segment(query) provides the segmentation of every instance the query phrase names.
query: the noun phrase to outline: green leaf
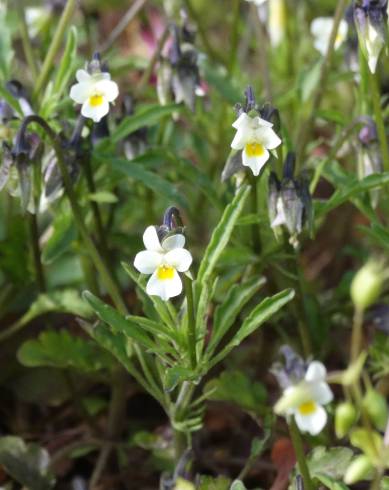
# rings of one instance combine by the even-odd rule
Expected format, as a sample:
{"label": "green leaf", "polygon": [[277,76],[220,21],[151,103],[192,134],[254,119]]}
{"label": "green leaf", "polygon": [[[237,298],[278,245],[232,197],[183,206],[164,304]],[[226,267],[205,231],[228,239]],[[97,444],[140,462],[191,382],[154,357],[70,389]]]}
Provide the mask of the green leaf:
{"label": "green leaf", "polygon": [[89,200],[101,203],[115,203],[119,200],[118,199],[116,195],[108,191],[98,191],[100,192],[91,193],[87,196]]}
{"label": "green leaf", "polygon": [[156,174],[145,169],[140,165],[124,159],[116,160],[117,159],[108,162],[111,168],[128,177],[137,181],[141,182],[157,194],[165,197],[169,202],[176,203],[182,207],[187,208],[188,206],[187,201],[178,191],[175,184],[168,181]]}
{"label": "green leaf", "polygon": [[247,490],[245,486],[242,481],[238,480],[235,480],[231,485],[230,490]]}
{"label": "green leaf", "polygon": [[223,359],[233,348],[238,346],[246,337],[252,333],[282,308],[286,304],[293,299],[295,293],[293,289],[287,289],[271,297],[266,297],[259,305],[258,304],[246,318],[238,331],[233,338],[215,357],[210,360],[208,368],[212,367]]}
{"label": "green leaf", "polygon": [[61,60],[54,82],[53,91],[59,97],[61,96],[68,83],[71,76],[73,76],[75,63],[77,52],[77,30],[75,26],[71,26],[68,32],[65,49],[63,54]]}
{"label": "green leaf", "polygon": [[172,115],[174,113],[182,110],[183,106],[179,104],[173,104],[162,106],[157,104],[150,106],[141,108],[136,114],[126,117],[117,127],[110,137],[110,142],[116,144],[124,138],[138,129],[146,126],[150,126],[158,122],[161,118]]}
{"label": "green leaf", "polygon": [[0,27],[1,25],[0,34],[0,80],[3,81],[7,80],[11,78],[11,70],[12,62],[14,55],[14,51],[12,47],[12,37],[11,33],[10,24],[7,14],[6,4],[2,3],[0,10]]}
{"label": "green leaf", "polygon": [[4,340],[15,333],[20,330],[36,317],[51,312],[59,312],[73,314],[80,317],[88,318],[92,315],[92,311],[89,307],[80,297],[78,291],[67,289],[62,291],[56,291],[51,293],[47,293],[39,295],[36,301],[31,305],[29,309],[19,320],[6,330],[3,330],[0,334],[0,340]]}
{"label": "green leaf", "polygon": [[134,375],[134,367],[130,359],[131,359],[133,351],[131,340],[127,338],[124,334],[117,333],[113,333],[107,325],[100,323],[96,326],[88,329],[89,333],[96,342],[103,348],[109,351],[127,370],[130,374]]}
{"label": "green leaf", "polygon": [[18,359],[24,366],[31,367],[48,366],[58,368],[72,368],[82,372],[92,372],[112,367],[112,361],[111,357],[106,356],[104,352],[97,349],[95,344],[82,338],[72,335],[66,330],[49,330],[41,333],[37,339],[25,341],[17,352]]}
{"label": "green leaf", "polygon": [[216,478],[209,476],[202,476],[200,479],[200,483],[198,489],[199,490],[229,490],[231,481],[227,477],[223,476],[219,476]]}
{"label": "green leaf", "polygon": [[0,97],[3,98],[16,113],[23,117],[23,114],[19,104],[18,100],[13,97],[10,93],[4,86],[0,84]]}
{"label": "green leaf", "polygon": [[164,386],[166,392],[170,392],[180,383],[191,378],[194,375],[190,369],[180,366],[175,366],[165,371]]}
{"label": "green leaf", "polygon": [[301,79],[298,82],[299,87],[301,94],[301,98],[302,102],[308,101],[313,93],[319,81],[322,64],[322,60],[320,58],[314,65],[310,67],[301,75]]}
{"label": "green leaf", "polygon": [[258,413],[259,408],[263,405],[266,399],[266,389],[261,383],[253,382],[246,374],[241,371],[226,371],[219,376],[219,378],[209,381],[206,385],[204,389],[205,392],[210,392],[209,399],[213,400],[226,401],[234,403],[246,411],[251,412]]}
{"label": "green leaf", "polygon": [[33,490],[48,490],[54,486],[54,479],[49,473],[48,469],[49,465],[49,455],[46,450],[35,444],[26,444],[21,438],[13,436],[0,437],[0,464],[11,477],[27,488]]}
{"label": "green leaf", "polygon": [[127,337],[150,349],[155,350],[156,348],[155,344],[144,330],[137,324],[124,316],[116,310],[107,304],[103,302],[89,291],[85,291],[83,294],[84,298],[94,310],[99,318],[110,326],[115,334],[123,334]]}
{"label": "green leaf", "polygon": [[336,480],[333,478],[325,474],[317,473],[313,476],[323,484],[330,490],[347,490],[350,488],[341,481]]}
{"label": "green leaf", "polygon": [[77,235],[73,217],[69,211],[65,213],[58,213],[54,219],[52,224],[53,228],[53,232],[43,248],[42,255],[42,262],[45,264],[50,264],[68,250],[71,244],[76,238]]}
{"label": "green leaf", "polygon": [[245,283],[241,284],[235,284],[228,292],[224,302],[216,308],[214,317],[212,333],[211,339],[207,349],[208,353],[213,351],[234,323],[241,310],[260,288],[265,284],[266,280],[264,277],[255,277]]}
{"label": "green leaf", "polygon": [[350,177],[347,182],[343,182],[329,199],[324,203],[320,203],[316,202],[315,209],[315,217],[322,217],[330,211],[351,199],[359,196],[362,194],[375,188],[379,188],[385,185],[389,182],[389,171],[381,174],[373,174],[368,176],[361,180]]}
{"label": "green leaf", "polygon": [[[311,473],[312,477],[318,477],[319,479],[324,475],[333,479],[338,480],[342,479],[353,457],[353,452],[350,448],[342,447],[337,447],[327,448],[320,446],[314,449],[310,454],[308,460],[309,469]],[[344,487],[338,487],[328,487],[339,489]]]}
{"label": "green leaf", "polygon": [[221,219],[212,234],[209,244],[204,253],[200,266],[196,282],[201,285],[208,280],[212,274],[217,263],[229,240],[235,225],[243,208],[250,191],[250,186],[242,186],[238,191],[231,203],[226,207]]}

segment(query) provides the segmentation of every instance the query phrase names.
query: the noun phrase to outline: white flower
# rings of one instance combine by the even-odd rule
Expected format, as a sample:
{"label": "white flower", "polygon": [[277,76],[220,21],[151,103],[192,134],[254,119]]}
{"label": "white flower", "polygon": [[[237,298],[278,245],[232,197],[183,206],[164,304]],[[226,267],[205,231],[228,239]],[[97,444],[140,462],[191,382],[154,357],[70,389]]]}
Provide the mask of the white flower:
{"label": "white flower", "polygon": [[297,425],[301,431],[316,435],[323,429],[327,421],[327,414],[322,405],[329,403],[333,398],[332,392],[325,380],[326,376],[326,368],[321,362],[313,361],[308,367],[304,379],[297,384],[286,388],[282,396],[275,406],[274,409],[277,414],[282,414],[294,416]]}
{"label": "white flower", "polygon": [[269,151],[277,147],[281,144],[281,140],[276,134],[272,128],[273,124],[257,116],[251,117],[246,113],[242,113],[232,125],[237,131],[230,147],[236,150],[242,150],[242,162],[244,166],[249,166],[256,177],[270,156]]}
{"label": "white flower", "polygon": [[70,97],[77,103],[82,105],[81,113],[85,118],[90,118],[95,122],[99,122],[109,111],[109,103],[111,103],[117,98],[119,93],[117,84],[111,80],[110,74],[106,72],[101,72],[90,74],[85,70],[77,70],[76,77],[78,83],[72,86],[70,92]]}
{"label": "white flower", "polygon": [[[327,51],[330,39],[333,26],[333,17],[318,17],[312,21],[311,26],[311,33],[314,38],[314,47],[324,56]],[[341,20],[336,37],[335,42],[334,48],[338,49],[345,40],[347,36],[348,29],[348,25],[345,20]]]}
{"label": "white flower", "polygon": [[180,294],[182,290],[182,282],[178,272],[184,272],[188,271],[192,262],[192,257],[189,251],[183,248],[185,243],[185,237],[181,234],[172,235],[160,242],[155,226],[150,226],[146,228],[143,236],[143,240],[146,250],[140,252],[135,256],[134,265],[137,270],[144,274],[152,274],[147,284],[146,289],[147,294],[158,296],[165,301]]}

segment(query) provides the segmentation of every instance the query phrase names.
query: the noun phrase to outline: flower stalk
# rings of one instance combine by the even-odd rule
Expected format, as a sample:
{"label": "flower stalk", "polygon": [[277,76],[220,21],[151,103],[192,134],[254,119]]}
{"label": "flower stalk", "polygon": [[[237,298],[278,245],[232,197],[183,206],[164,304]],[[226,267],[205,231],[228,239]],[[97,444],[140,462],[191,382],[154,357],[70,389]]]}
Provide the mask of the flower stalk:
{"label": "flower stalk", "polygon": [[289,430],[291,438],[296,455],[299,470],[303,479],[304,485],[305,490],[314,490],[314,485],[313,485],[309,470],[304,451],[301,435],[293,418],[291,418],[289,422]]}

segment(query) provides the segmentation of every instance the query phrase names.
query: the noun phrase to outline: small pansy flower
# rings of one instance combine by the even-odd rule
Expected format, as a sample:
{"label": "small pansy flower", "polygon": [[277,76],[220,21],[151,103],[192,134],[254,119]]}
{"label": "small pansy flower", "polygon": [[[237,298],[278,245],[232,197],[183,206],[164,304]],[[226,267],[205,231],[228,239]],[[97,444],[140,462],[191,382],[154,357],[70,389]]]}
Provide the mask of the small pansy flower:
{"label": "small pansy flower", "polygon": [[146,228],[143,236],[143,240],[146,250],[140,252],[135,256],[134,265],[137,270],[144,274],[151,274],[146,287],[147,294],[158,296],[165,301],[172,297],[178,296],[182,291],[182,282],[178,273],[188,271],[192,262],[192,257],[189,251],[183,248],[185,244],[185,238],[183,234],[176,234],[168,236],[160,241],[155,225]]}
{"label": "small pansy flower", "polygon": [[81,113],[85,118],[90,118],[95,122],[99,122],[109,111],[109,104],[114,102],[119,94],[118,86],[116,82],[112,81],[109,73],[100,71],[90,74],[85,70],[81,69],[76,72],[76,78],[78,83],[72,86],[70,92],[70,97],[78,104],[82,104]]}
{"label": "small pansy flower", "polygon": [[320,433],[326,424],[327,420],[327,414],[323,406],[333,400],[333,394],[326,381],[326,367],[320,362],[316,361],[312,361],[308,366],[303,379],[296,384],[287,387],[284,391],[282,396],[273,409],[278,414],[293,416],[298,427],[303,432],[307,432],[314,436]]}
{"label": "small pansy flower", "polygon": [[270,157],[269,150],[275,149],[281,144],[281,140],[277,135],[272,128],[273,124],[258,116],[251,116],[245,112],[242,112],[236,121],[232,125],[237,131],[231,144],[231,148],[237,150],[242,150],[242,164],[251,168],[252,171],[255,176],[259,175],[262,168]]}
{"label": "small pansy flower", "polygon": [[[314,47],[324,56],[327,52],[332,30],[333,26],[333,17],[318,17],[312,21],[311,26],[311,33],[314,38]],[[335,40],[334,46],[335,50],[339,48],[344,41],[346,40],[348,31],[348,25],[345,20],[341,20]]]}

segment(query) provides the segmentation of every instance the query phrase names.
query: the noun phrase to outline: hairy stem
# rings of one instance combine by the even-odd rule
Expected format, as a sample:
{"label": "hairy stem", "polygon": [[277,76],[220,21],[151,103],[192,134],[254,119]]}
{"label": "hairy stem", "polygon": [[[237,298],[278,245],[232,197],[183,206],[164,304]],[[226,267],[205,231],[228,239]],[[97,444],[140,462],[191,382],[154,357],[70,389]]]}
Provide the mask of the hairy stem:
{"label": "hairy stem", "polygon": [[351,343],[350,357],[352,362],[356,361],[358,357],[361,350],[363,327],[363,322],[364,314],[362,310],[357,309],[354,314],[352,334]]}
{"label": "hairy stem", "polygon": [[289,428],[290,434],[295,451],[298,464],[298,468],[300,473],[303,478],[304,486],[305,490],[314,490],[314,488],[305,456],[301,435],[295,422],[293,417],[289,423]]}
{"label": "hairy stem", "polygon": [[195,319],[194,306],[193,293],[192,280],[188,276],[184,275],[184,281],[185,289],[187,304],[187,311],[188,321],[187,325],[188,329],[188,347],[190,359],[191,367],[193,369],[195,369],[197,364],[196,347],[196,342]]}
{"label": "hairy stem", "polygon": [[378,77],[377,73],[373,74],[368,70],[369,74],[372,99],[374,116],[375,121],[380,145],[381,153],[383,161],[383,167],[385,171],[389,171],[389,148],[388,143],[382,111],[378,81]]}
{"label": "hairy stem", "polygon": [[42,264],[41,259],[41,255],[39,243],[39,232],[38,228],[37,217],[35,213],[31,213],[27,212],[26,215],[28,221],[30,240],[32,251],[35,273],[36,282],[39,290],[42,293],[46,291],[46,282]]}

